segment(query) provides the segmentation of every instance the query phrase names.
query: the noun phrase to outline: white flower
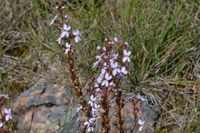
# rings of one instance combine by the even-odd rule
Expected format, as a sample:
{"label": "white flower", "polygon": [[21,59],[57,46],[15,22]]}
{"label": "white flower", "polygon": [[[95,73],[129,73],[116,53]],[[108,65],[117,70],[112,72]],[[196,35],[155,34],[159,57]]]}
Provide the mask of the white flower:
{"label": "white flower", "polygon": [[140,124],[139,131],[142,131],[145,121],[142,121],[140,118],[138,121],[139,126]]}
{"label": "white flower", "polygon": [[70,51],[71,45],[68,43],[66,43],[65,48],[65,54],[69,54],[67,53]]}
{"label": "white flower", "polygon": [[81,42],[80,34],[79,30],[75,30],[77,31],[73,31],[73,35],[75,36],[74,40],[77,44],[80,40]]}
{"label": "white flower", "polygon": [[128,74],[128,72],[126,68],[124,66],[123,68],[122,66],[121,71],[124,75]]}
{"label": "white flower", "polygon": [[131,55],[131,51],[128,51],[124,49],[123,52],[124,57],[123,57],[122,61],[123,63],[128,62],[130,62],[130,57],[129,56]]}
{"label": "white flower", "polygon": [[12,119],[11,110],[12,109],[8,108],[10,109],[4,108],[5,120],[8,121]]}
{"label": "white flower", "polygon": [[4,124],[2,123],[0,123],[0,128],[2,128]]}
{"label": "white flower", "polygon": [[58,16],[57,15],[55,16],[54,17],[50,23],[50,26],[54,23]]}

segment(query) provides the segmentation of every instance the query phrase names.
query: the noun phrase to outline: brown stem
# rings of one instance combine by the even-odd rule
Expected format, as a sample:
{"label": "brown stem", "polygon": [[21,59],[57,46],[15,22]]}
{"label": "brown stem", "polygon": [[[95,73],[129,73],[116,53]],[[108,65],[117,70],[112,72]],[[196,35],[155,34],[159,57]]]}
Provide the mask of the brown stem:
{"label": "brown stem", "polygon": [[[85,121],[88,120],[88,119],[90,115],[90,107],[87,105],[86,100],[84,100],[82,91],[80,85],[79,81],[76,74],[74,59],[74,51],[72,48],[71,50],[68,54],[67,56],[66,54],[64,59],[67,61],[67,66],[68,66],[67,68],[69,72],[70,80],[72,85],[72,89],[75,95],[78,100],[78,104],[82,105],[83,107],[83,113],[84,117],[83,117]],[[86,133],[86,131],[87,127],[85,125],[83,129],[82,128],[82,133]]]}
{"label": "brown stem", "polygon": [[117,121],[118,133],[123,133],[123,126],[122,128],[123,124],[123,123],[121,115],[121,97],[122,93],[119,89],[119,91],[117,91],[115,102],[116,102],[116,113]]}
{"label": "brown stem", "polygon": [[100,100],[101,107],[100,122],[101,126],[100,133],[109,133],[109,105],[107,99],[108,96],[107,95],[104,91],[101,96],[101,102]]}
{"label": "brown stem", "polygon": [[133,129],[135,129],[137,125],[138,115],[137,116],[138,108],[136,107],[138,102],[136,101],[132,101],[133,108],[134,114],[135,123]]}

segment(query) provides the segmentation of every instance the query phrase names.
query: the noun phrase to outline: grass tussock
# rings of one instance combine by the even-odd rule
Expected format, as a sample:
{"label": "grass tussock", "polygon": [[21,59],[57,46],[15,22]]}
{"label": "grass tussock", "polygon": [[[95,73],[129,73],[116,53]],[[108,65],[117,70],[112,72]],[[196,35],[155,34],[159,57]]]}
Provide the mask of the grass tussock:
{"label": "grass tussock", "polygon": [[[99,0],[71,0],[62,2],[65,7],[65,11],[73,20],[73,26],[80,30],[82,35],[82,44],[76,47],[81,51],[77,51],[78,56],[77,61],[81,82],[88,82],[89,78],[96,72],[91,66],[95,59],[96,51],[95,49],[98,44],[102,44],[105,37],[118,37],[128,42],[133,53],[131,67],[132,74],[128,80],[129,84],[125,84],[125,91],[143,91],[143,93],[153,95],[152,99],[156,100],[161,108],[160,115],[155,126],[157,132],[170,132],[174,131],[183,132],[198,132],[200,128],[199,124],[200,120],[200,114],[199,96],[200,83],[198,83],[200,76],[200,15],[199,0],[178,0],[174,1],[156,0],[152,1],[138,0],[111,0],[107,1]],[[60,62],[62,52],[55,42],[57,31],[48,25],[56,13],[55,6],[62,3],[60,1],[37,0],[33,1],[25,0],[14,1],[10,0],[1,0],[0,3],[0,67],[0,91],[9,95],[14,98],[23,91],[36,82],[41,77],[53,82],[62,82],[68,76],[63,73],[63,68]],[[161,81],[166,86],[165,90],[156,83]],[[139,86],[144,89],[137,89],[133,86]]]}

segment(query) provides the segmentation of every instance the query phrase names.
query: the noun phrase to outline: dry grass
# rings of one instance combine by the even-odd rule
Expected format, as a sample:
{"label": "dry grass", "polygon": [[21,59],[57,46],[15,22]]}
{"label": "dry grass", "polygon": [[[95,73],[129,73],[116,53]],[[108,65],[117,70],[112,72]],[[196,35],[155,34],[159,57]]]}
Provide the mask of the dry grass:
{"label": "dry grass", "polygon": [[[199,38],[200,34],[200,18],[199,0],[183,0],[169,1],[161,0],[147,1],[143,0],[121,1],[116,0],[100,1],[86,0],[82,2],[79,0],[71,0],[65,3],[66,13],[73,18],[73,26],[82,31],[82,44],[77,46],[78,52],[77,64],[81,79],[87,79],[96,72],[90,67],[94,60],[95,50],[96,45],[101,44],[105,36],[112,37],[116,36],[129,42],[133,54],[131,68],[132,74],[128,80],[130,84],[126,84],[126,91],[142,91],[146,94],[151,94],[151,99],[155,99],[157,105],[162,108],[160,116],[155,126],[157,132],[172,132],[176,130],[178,132],[198,132],[200,128],[199,124],[200,120],[200,114],[199,96],[200,85],[197,83],[200,78],[200,42]],[[0,67],[0,87],[1,91],[15,97],[30,86],[40,78],[42,77],[54,82],[62,82],[67,80],[66,76],[63,72],[63,68],[60,60],[62,52],[57,45],[55,41],[57,32],[54,28],[49,27],[49,23],[51,19],[57,12],[53,9],[58,2],[50,2],[46,0],[37,0],[33,1],[25,0],[14,1],[10,0],[1,0],[0,3]],[[134,89],[134,86],[139,86],[144,89]],[[161,82],[161,86],[166,86],[164,89],[156,83]]]}

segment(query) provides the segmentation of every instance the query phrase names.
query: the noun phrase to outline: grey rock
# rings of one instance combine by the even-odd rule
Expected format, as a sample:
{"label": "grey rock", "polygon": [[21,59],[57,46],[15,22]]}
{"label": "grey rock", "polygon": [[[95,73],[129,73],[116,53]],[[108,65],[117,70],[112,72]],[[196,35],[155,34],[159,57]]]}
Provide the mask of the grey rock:
{"label": "grey rock", "polygon": [[[28,90],[23,93],[18,97],[14,101],[12,106],[13,112],[18,118],[17,127],[19,133],[76,133],[81,132],[81,128],[82,128],[81,124],[77,122],[76,106],[76,100],[70,88],[70,87],[59,86],[59,85],[48,83],[41,83],[43,84],[38,84],[32,87]],[[122,115],[124,124],[123,127],[125,133],[134,133],[138,132],[139,125],[138,125],[133,112],[132,102],[126,102],[122,110]],[[152,109],[147,106],[149,105],[145,102],[138,106],[142,109],[138,112],[138,117],[145,121],[145,125],[141,133],[153,133],[154,131],[153,127],[154,121],[157,115]],[[114,101],[111,100],[110,105],[111,105],[110,114],[109,112],[110,120],[110,132],[113,133],[117,132],[116,126],[114,123],[116,119],[113,106],[114,106]],[[122,97],[126,98],[134,94],[126,94]],[[96,133],[99,129],[98,120],[97,125],[95,131]]]}

